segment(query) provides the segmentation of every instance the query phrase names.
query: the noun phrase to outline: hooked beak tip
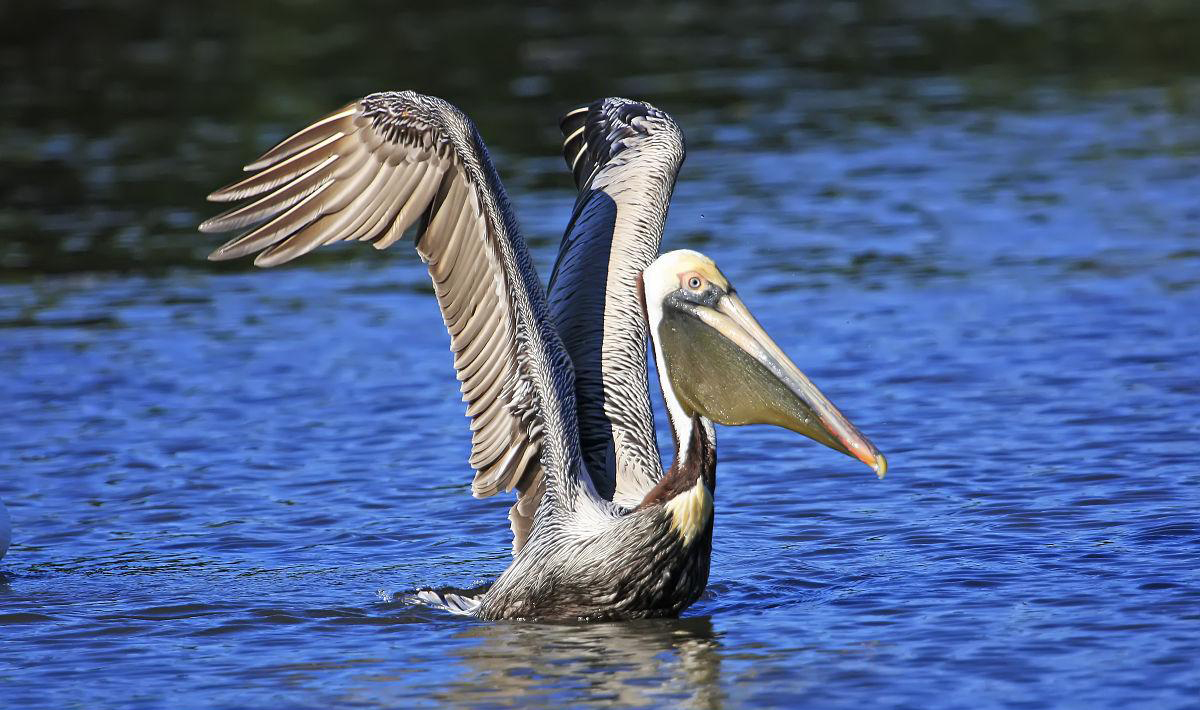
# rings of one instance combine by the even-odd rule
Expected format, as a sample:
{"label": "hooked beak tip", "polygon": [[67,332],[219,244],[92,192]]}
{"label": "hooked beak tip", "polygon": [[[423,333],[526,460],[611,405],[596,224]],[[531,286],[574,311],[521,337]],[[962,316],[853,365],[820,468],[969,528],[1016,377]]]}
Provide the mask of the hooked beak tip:
{"label": "hooked beak tip", "polygon": [[872,466],[876,473],[879,479],[883,479],[886,474],[888,466],[885,457],[881,454],[875,454],[875,460]]}

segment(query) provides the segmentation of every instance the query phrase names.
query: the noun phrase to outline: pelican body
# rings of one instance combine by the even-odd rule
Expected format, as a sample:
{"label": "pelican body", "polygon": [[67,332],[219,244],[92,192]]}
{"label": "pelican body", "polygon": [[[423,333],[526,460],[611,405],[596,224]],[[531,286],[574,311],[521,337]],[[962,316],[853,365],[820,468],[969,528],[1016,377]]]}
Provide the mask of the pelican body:
{"label": "pelican body", "polygon": [[[417,253],[426,261],[447,330],[472,432],[473,493],[477,498],[515,489],[518,498],[508,514],[513,534],[513,562],[486,592],[477,596],[423,592],[422,599],[486,619],[631,619],[677,615],[697,600],[708,582],[718,467],[714,424],[783,426],[866,463],[882,478],[886,460],[772,341],[712,260],[689,249],[658,254],[669,201],[684,154],[683,136],[670,116],[647,104],[614,97],[569,111],[562,121],[564,155],[579,191],[547,290],[542,289],[502,184],[476,128],[462,112],[441,99],[406,91],[371,94],[295,133],[245,168],[252,175],[208,196],[215,201],[247,201],[201,224],[202,232],[245,231],[209,256],[225,260],[255,253],[258,266],[276,266],[333,241],[357,240],[385,249],[412,231]],[[655,438],[648,380],[648,338],[675,444],[673,462],[664,470]]]}

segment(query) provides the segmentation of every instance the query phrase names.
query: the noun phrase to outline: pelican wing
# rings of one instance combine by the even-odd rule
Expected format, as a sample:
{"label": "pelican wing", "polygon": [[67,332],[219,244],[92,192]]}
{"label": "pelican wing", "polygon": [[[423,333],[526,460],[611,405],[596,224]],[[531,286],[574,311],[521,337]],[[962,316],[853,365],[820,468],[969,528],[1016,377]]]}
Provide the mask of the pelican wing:
{"label": "pelican wing", "polygon": [[563,155],[580,191],[561,245],[548,290],[551,315],[575,367],[577,415],[583,458],[599,492],[621,505],[636,506],[663,474],[648,391],[646,349],[647,328],[638,283],[641,273],[657,256],[669,203],[684,154],[683,134],[670,116],[648,104],[619,98],[607,98],[568,112],[560,122],[564,138]]}
{"label": "pelican wing", "polygon": [[476,128],[466,116],[445,101],[407,91],[374,94],[345,106],[287,139],[245,168],[254,174],[209,195],[210,201],[249,201],[201,224],[201,232],[220,232],[251,228],[214,251],[210,259],[230,259],[258,252],[254,264],[267,267],[283,263],[323,245],[346,240],[369,241],[377,250],[390,246],[416,223],[415,247],[427,266],[447,329],[472,433],[473,494],[478,498],[516,489],[519,497],[510,512],[515,554],[527,540],[539,505],[579,494],[581,481],[574,408],[572,366],[547,315],[545,298],[506,194]]}

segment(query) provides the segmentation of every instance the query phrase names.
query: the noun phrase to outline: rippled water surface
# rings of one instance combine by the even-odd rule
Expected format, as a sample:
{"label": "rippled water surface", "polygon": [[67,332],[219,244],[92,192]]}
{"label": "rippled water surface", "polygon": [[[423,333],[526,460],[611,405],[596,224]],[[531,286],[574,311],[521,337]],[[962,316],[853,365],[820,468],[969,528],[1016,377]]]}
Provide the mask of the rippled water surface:
{"label": "rippled water surface", "polygon": [[[167,16],[165,41],[125,36],[94,78],[124,89],[87,112],[69,89],[93,80],[8,72],[3,150],[25,178],[3,177],[5,246],[0,252],[0,493],[13,517],[13,547],[0,564],[0,702],[4,707],[279,707],[481,705],[1194,708],[1200,700],[1200,475],[1196,466],[1200,431],[1200,82],[1188,66],[1081,76],[1006,64],[943,68],[940,44],[911,60],[903,40],[942,36],[901,11],[876,40],[882,64],[853,65],[808,34],[811,58],[785,42],[772,14],[730,20],[746,39],[720,45],[712,28],[679,9],[656,19],[665,34],[613,25],[578,43],[550,11],[489,19],[525,38],[505,50],[507,79],[482,49],[478,69],[439,72],[436,48],[413,41],[413,64],[360,47],[374,73],[308,71],[320,57],[354,55],[354,45],[318,15],[301,35],[271,34],[276,60],[255,53],[253,35],[226,37],[202,22],[187,44]],[[442,94],[474,114],[510,188],[544,278],[571,204],[569,179],[556,154],[555,115],[575,102],[614,93],[650,98],[681,122],[690,143],[663,246],[698,248],[715,258],[777,341],[888,456],[892,470],[883,482],[858,463],[780,429],[721,429],[712,577],[706,595],[679,620],[593,625],[474,622],[402,601],[414,587],[487,583],[508,563],[507,500],[469,497],[468,431],[427,275],[411,250],[342,249],[269,272],[207,267],[200,258],[219,241],[190,232],[207,213],[200,198],[286,131],[366,90],[410,86]],[[955,52],[989,51],[963,20]],[[296,36],[323,38],[296,61],[286,51]],[[37,49],[2,56],[8,70],[40,56]],[[1113,40],[1116,61],[1141,50]],[[595,66],[601,59],[622,67],[614,80]],[[162,86],[175,71],[187,90]]]}

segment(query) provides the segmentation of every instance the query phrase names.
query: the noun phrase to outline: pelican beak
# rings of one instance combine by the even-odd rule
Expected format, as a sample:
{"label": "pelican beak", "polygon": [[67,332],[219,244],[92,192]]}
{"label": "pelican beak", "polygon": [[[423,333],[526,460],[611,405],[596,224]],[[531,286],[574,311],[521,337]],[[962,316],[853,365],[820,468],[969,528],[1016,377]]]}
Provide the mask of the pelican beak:
{"label": "pelican beak", "polygon": [[888,467],[884,457],[796,366],[765,331],[734,292],[728,292],[705,304],[669,298],[658,336],[664,340],[662,350],[675,394],[686,408],[724,425],[771,424],[789,429],[866,463],[882,479]]}

